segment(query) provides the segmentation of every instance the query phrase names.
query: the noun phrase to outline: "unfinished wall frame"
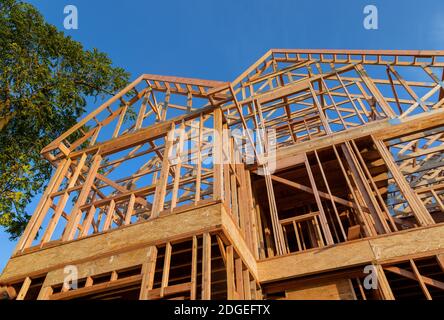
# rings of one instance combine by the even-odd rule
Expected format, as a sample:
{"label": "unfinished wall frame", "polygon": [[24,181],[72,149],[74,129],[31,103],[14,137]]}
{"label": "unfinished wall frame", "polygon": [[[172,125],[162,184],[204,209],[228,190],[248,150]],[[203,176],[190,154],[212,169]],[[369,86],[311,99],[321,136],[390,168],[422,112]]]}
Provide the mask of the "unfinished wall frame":
{"label": "unfinished wall frame", "polygon": [[[443,145],[444,139],[444,51],[318,50],[272,49],[231,82],[226,82],[145,74],[141,76],[43,149],[42,154],[54,167],[53,174],[12,256],[0,278],[0,296],[16,300],[119,299],[153,300],[158,299],[354,299],[443,299],[444,195]],[[364,267],[374,265],[381,286],[377,289],[364,289]],[[76,287],[64,284],[63,271],[67,265],[75,265],[79,272]],[[275,139],[262,141],[255,134]],[[335,252],[330,259],[322,252]],[[316,270],[309,275],[304,267]]]}

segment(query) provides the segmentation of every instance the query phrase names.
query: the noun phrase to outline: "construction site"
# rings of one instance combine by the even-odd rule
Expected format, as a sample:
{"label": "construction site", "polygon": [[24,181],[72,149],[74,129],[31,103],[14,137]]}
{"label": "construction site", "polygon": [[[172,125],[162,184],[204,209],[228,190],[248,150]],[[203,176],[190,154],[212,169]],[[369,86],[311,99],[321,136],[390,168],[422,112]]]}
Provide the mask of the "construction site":
{"label": "construction site", "polygon": [[[295,49],[271,49],[233,81],[229,82],[144,74],[92,112],[42,150],[41,155],[54,166],[53,174],[15,250],[0,277],[0,296],[12,300],[150,300],[165,299],[188,300],[403,300],[444,300],[444,51],[317,50]],[[373,273],[377,279],[369,289],[365,279]],[[67,284],[66,278],[74,271],[75,285]]]}

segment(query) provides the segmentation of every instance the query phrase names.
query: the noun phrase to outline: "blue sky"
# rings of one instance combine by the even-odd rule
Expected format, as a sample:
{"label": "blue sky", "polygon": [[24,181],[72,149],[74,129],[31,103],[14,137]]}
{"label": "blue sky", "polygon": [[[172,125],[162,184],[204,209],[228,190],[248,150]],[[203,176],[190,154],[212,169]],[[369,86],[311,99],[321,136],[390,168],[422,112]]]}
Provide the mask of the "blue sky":
{"label": "blue sky", "polygon": [[[223,1],[201,0],[154,1],[132,0],[123,1],[87,0],[28,0],[39,9],[48,21],[63,30],[64,10],[65,5],[74,4],[79,10],[79,29],[65,32],[89,49],[94,47],[108,54],[116,65],[123,67],[132,74],[132,79],[143,73],[160,74],[228,81],[232,80],[270,48],[384,49],[444,49],[444,2],[440,0],[387,0],[383,1],[349,0],[320,0],[316,1],[302,0],[271,1],[267,0],[227,0]],[[379,18],[379,30],[366,30],[363,26],[363,8],[368,4],[377,5]],[[9,241],[6,233],[0,230],[0,271],[14,249],[15,243]],[[37,198],[29,206],[29,212],[33,212]],[[88,111],[92,110],[99,105],[99,101],[89,106]]]}

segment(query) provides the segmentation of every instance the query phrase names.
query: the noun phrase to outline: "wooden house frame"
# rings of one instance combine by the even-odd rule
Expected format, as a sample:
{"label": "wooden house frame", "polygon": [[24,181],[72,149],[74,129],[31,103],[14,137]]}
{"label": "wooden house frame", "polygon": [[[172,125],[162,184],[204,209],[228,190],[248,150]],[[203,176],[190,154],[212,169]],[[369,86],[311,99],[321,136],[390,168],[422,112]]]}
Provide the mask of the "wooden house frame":
{"label": "wooden house frame", "polygon": [[[12,256],[0,277],[0,293],[5,298],[21,300],[116,299],[364,299],[444,299],[444,51],[320,50],[272,49],[232,82],[224,82],[144,74],[43,149],[42,154],[54,167],[54,172]],[[268,144],[258,146],[251,132],[275,132],[274,149]],[[365,281],[372,271],[376,276],[378,286],[369,288]],[[75,285],[67,282],[67,267],[75,267]],[[241,140],[225,132],[241,132]],[[246,155],[243,146],[252,151]]]}

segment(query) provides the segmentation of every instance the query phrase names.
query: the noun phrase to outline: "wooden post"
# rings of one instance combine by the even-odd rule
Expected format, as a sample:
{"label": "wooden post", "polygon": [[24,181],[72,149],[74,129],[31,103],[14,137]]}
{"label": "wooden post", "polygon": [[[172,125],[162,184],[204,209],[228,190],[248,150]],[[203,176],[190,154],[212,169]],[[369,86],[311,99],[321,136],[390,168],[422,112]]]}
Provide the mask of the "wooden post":
{"label": "wooden post", "polygon": [[108,206],[108,210],[107,210],[105,222],[103,226],[103,231],[106,231],[111,227],[114,215],[115,209],[115,201],[113,200],[111,200]]}
{"label": "wooden post", "polygon": [[31,284],[31,282],[32,282],[30,277],[26,277],[17,296],[16,300],[24,300]]}
{"label": "wooden post", "polygon": [[242,275],[243,280],[244,298],[246,300],[252,300],[251,291],[250,284],[251,286],[250,275],[249,271],[250,270],[247,269],[243,270],[243,277]]}
{"label": "wooden post", "polygon": [[174,179],[172,195],[171,206],[171,211],[176,207],[177,203],[179,187],[180,177],[181,177],[182,159],[182,155],[185,137],[186,136],[185,129],[185,123],[183,120],[180,127],[180,131],[179,142],[176,151],[176,158],[177,156],[176,166],[174,172]]}
{"label": "wooden post", "polygon": [[375,270],[376,270],[378,282],[378,288],[384,300],[395,300],[395,298],[392,291],[390,287],[390,285],[386,277],[383,269],[381,265],[374,265]]}
{"label": "wooden post", "polygon": [[345,179],[350,192],[352,195],[358,210],[359,214],[357,216],[360,223],[363,227],[365,236],[372,236],[376,235],[376,231],[367,214],[363,210],[359,201],[363,198],[358,197],[357,193],[354,189],[349,178],[346,170],[337,149],[335,145],[333,145],[333,150],[342,172]]}
{"label": "wooden post", "polygon": [[235,271],[234,264],[234,253],[233,246],[231,245],[226,248],[226,258],[227,262],[226,264],[227,286],[227,300],[231,300],[235,299],[235,280],[234,275]]}
{"label": "wooden post", "polygon": [[202,251],[203,249],[202,260],[202,300],[211,300],[211,235],[208,233],[203,233],[203,246]]}
{"label": "wooden post", "polygon": [[34,240],[39,230],[48,210],[52,204],[52,200],[49,195],[55,190],[57,190],[65,177],[71,163],[71,159],[64,159],[59,163],[56,171],[54,175],[46,188],[44,193],[33,215],[28,223],[26,228],[15,249],[15,253],[29,247]]}
{"label": "wooden post", "polygon": [[318,165],[325,185],[329,196],[331,200],[331,202],[335,215],[338,224],[340,228],[341,234],[344,240],[347,238],[347,237],[344,230],[335,201],[332,197],[332,195],[328,181],[323,168],[317,151],[315,149],[314,152],[316,159]]}
{"label": "wooden post", "polygon": [[82,225],[82,228],[79,237],[83,237],[87,236],[91,226],[92,221],[93,221],[96,210],[96,207],[93,205],[92,204],[86,216]]}
{"label": "wooden post", "polygon": [[259,258],[259,237],[258,224],[256,212],[254,205],[253,199],[253,195],[250,171],[244,168],[245,182],[247,190],[247,194],[248,204],[247,206],[248,210],[247,214],[249,218],[247,219],[250,221],[249,226],[250,229],[249,232],[252,243],[251,244],[251,248],[254,255],[256,259]]}
{"label": "wooden post", "polygon": [[192,248],[192,258],[191,265],[192,263],[191,270],[191,286],[190,299],[192,300],[196,300],[197,288],[197,268],[198,248],[198,244],[197,237],[193,235]]}
{"label": "wooden post", "polygon": [[439,254],[435,256],[437,257],[436,258],[439,265],[442,271],[444,272],[444,254]]}
{"label": "wooden post", "polygon": [[203,115],[201,114],[199,118],[198,138],[196,155],[197,159],[196,179],[195,186],[195,198],[194,203],[196,204],[201,200],[201,196],[202,174],[202,156],[203,134],[204,124]]}
{"label": "wooden post", "polygon": [[136,199],[135,195],[133,194],[132,193],[128,202],[127,209],[125,216],[125,220],[124,223],[125,225],[129,225],[131,223],[131,219],[134,212],[134,207]]}
{"label": "wooden post", "polygon": [[216,200],[220,200],[224,198],[223,191],[224,190],[223,183],[224,179],[223,174],[223,152],[222,154],[223,146],[223,134],[222,113],[221,108],[214,109],[214,138],[213,146],[214,154],[213,158],[214,164],[214,177],[213,198]]}
{"label": "wooden post", "polygon": [[[286,253],[285,242],[282,227],[279,221],[278,213],[276,204],[275,199],[272,180],[270,175],[267,171],[264,176],[265,178],[266,184],[269,203],[271,220],[272,223],[273,233],[275,244],[277,255],[283,255]],[[264,166],[264,171],[267,170],[265,165]]]}
{"label": "wooden post", "polygon": [[140,294],[139,299],[142,300],[147,300],[149,291],[152,290],[154,282],[155,270],[157,258],[157,253],[158,251],[156,246],[151,246],[148,250],[147,257],[148,255],[148,261],[143,264],[142,269],[142,275],[143,275]]}
{"label": "wooden post", "polygon": [[424,204],[410,186],[406,179],[393,159],[389,151],[385,145],[383,141],[379,140],[372,136],[373,141],[376,147],[385,163],[392,174],[394,179],[398,186],[400,191],[404,196],[409,205],[417,219],[419,224],[424,226],[436,224],[428,211],[424,205]]}
{"label": "wooden post", "polygon": [[367,180],[366,179],[357,159],[349,142],[345,142],[345,143],[341,145],[342,150],[346,158],[346,160],[352,173],[352,176],[361,195],[365,203],[369,210],[372,217],[372,228],[379,234],[389,233],[390,229],[383,217],[380,208]]}
{"label": "wooden post", "polygon": [[169,159],[171,155],[174,141],[174,132],[175,128],[173,123],[170,130],[165,138],[165,145],[162,162],[162,167],[158,184],[157,185],[153,202],[152,212],[151,217],[154,218],[158,217],[161,211],[163,210],[166,193],[166,189],[168,182],[168,177],[170,169],[170,161]]}
{"label": "wooden post", "polygon": [[[41,244],[42,245],[50,240],[59,220],[68,201],[70,196],[69,192],[65,191],[65,192],[61,197],[57,205],[57,209],[55,211],[54,215],[51,219],[42,238]],[[87,157],[87,153],[83,153],[77,164],[76,168],[73,174],[70,178],[69,183],[66,190],[68,190],[73,187],[74,187],[83,168]]]}
{"label": "wooden post", "polygon": [[37,298],[37,300],[49,300],[50,296],[53,294],[53,290],[51,286],[42,286],[42,287]]}
{"label": "wooden post", "polygon": [[396,115],[381,93],[372,80],[368,75],[361,64],[357,64],[356,66],[355,64],[355,70],[357,71],[361,78],[383,110],[387,117],[392,118],[396,117]]}
{"label": "wooden post", "polygon": [[62,241],[66,241],[71,240],[74,238],[77,228],[77,226],[81,217],[81,212],[80,207],[86,203],[88,197],[90,192],[99,167],[102,160],[100,153],[97,153],[93,158],[92,162],[83,186],[76,203],[71,212],[66,228],[62,237]]}
{"label": "wooden post", "polygon": [[243,263],[241,258],[237,258],[234,260],[235,268],[235,278],[236,286],[238,297],[236,297],[240,300],[244,300],[244,290],[243,283],[244,285],[243,278]]}
{"label": "wooden post", "polygon": [[327,244],[328,245],[332,245],[335,243],[334,242],[323,207],[322,204],[315,181],[307,155],[305,153],[305,165],[314,194],[315,198],[320,214],[320,218],[321,228],[325,237]]}
{"label": "wooden post", "polygon": [[431,296],[423,279],[413,259],[410,259],[409,262],[415,276],[420,285],[421,288],[427,300],[432,300],[432,296]]}
{"label": "wooden post", "polygon": [[168,286],[169,281],[169,277],[171,258],[172,250],[172,246],[170,242],[167,242],[165,250],[164,259],[163,271],[162,278],[160,294],[160,298],[164,297],[164,291],[167,286]]}

